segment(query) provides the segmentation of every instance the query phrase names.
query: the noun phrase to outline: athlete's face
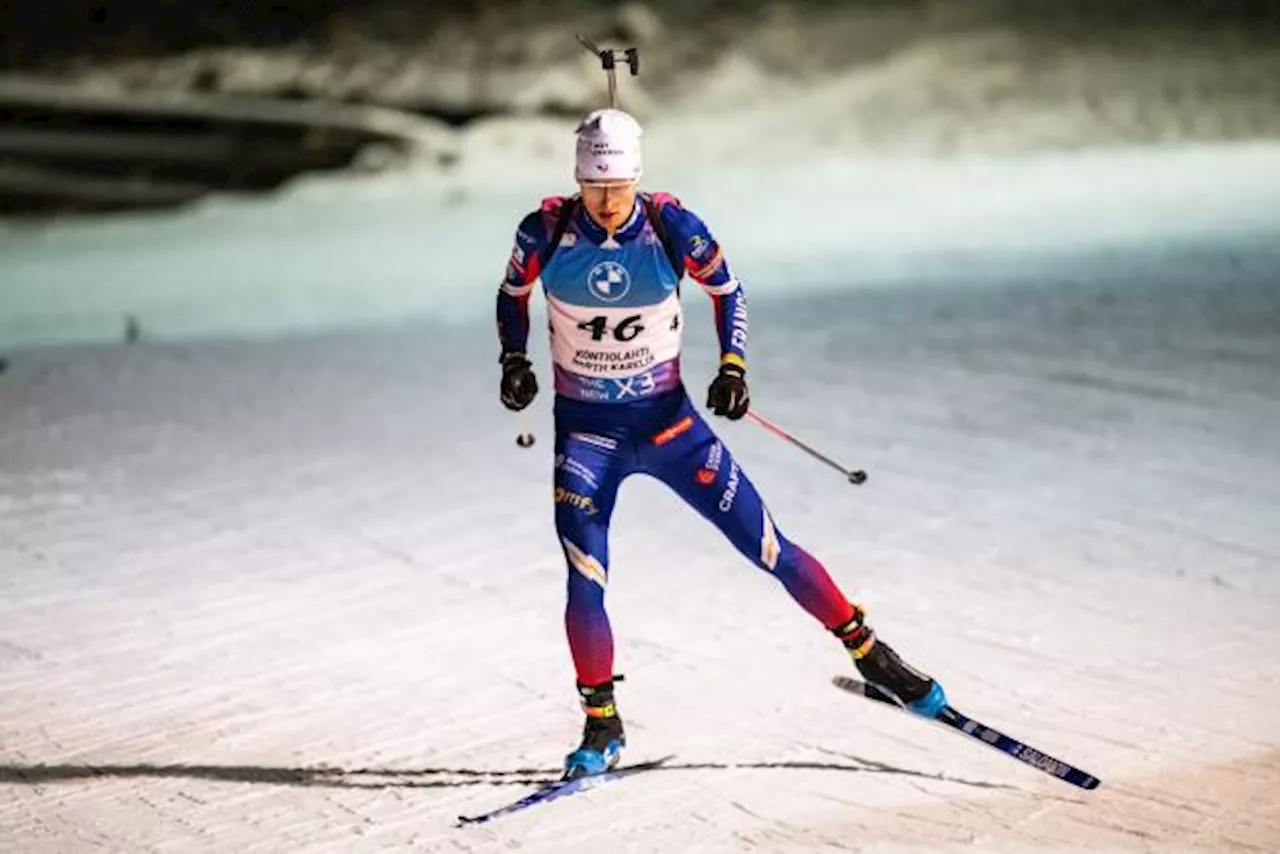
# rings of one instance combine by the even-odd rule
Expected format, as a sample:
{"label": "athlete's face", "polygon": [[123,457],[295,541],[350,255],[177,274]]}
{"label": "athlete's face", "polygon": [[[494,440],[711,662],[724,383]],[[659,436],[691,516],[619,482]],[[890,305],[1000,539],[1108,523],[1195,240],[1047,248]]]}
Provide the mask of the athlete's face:
{"label": "athlete's face", "polygon": [[611,232],[624,224],[634,208],[638,187],[637,181],[595,182],[579,182],[581,195],[585,209],[596,223]]}

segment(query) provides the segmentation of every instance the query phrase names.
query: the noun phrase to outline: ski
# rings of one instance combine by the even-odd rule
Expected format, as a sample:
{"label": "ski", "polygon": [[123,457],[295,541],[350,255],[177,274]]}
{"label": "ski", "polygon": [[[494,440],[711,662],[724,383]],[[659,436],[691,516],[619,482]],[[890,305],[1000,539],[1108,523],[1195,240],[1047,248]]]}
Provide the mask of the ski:
{"label": "ski", "polygon": [[[996,749],[1036,769],[1083,789],[1090,790],[1097,788],[1100,783],[1099,779],[1070,764],[1057,759],[978,721],[972,719],[948,705],[935,720]],[[910,713],[900,699],[891,692],[876,685],[842,675],[833,677],[833,683],[842,690],[880,702]]]}
{"label": "ski", "polygon": [[486,823],[495,819],[619,780],[638,773],[655,769],[672,759],[674,754],[650,761],[618,767],[600,774],[557,780],[541,787],[517,800],[491,811],[471,816],[458,816],[458,826]]}

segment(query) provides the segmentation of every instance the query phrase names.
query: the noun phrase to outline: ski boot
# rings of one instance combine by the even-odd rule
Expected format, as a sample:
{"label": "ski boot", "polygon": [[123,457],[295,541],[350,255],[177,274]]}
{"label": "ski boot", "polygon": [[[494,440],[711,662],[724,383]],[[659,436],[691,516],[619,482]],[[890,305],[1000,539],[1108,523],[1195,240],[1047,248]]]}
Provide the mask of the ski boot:
{"label": "ski boot", "polygon": [[905,708],[926,718],[936,718],[947,705],[947,699],[940,683],[906,664],[889,645],[877,639],[873,630],[864,623],[865,614],[861,608],[854,604],[854,615],[851,621],[831,631],[843,642],[859,672],[866,681],[898,698]]}
{"label": "ski boot", "polygon": [[601,774],[616,766],[620,760],[622,747],[626,744],[622,718],[618,715],[613,696],[613,680],[594,687],[578,684],[582,707],[586,715],[581,745],[565,757],[564,768],[564,779],[570,779]]}

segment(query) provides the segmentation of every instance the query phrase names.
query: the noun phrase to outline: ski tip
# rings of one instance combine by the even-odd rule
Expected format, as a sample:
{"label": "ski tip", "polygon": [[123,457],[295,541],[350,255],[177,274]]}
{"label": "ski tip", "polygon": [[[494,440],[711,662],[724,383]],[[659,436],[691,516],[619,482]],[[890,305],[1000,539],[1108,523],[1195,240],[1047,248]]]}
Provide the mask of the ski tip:
{"label": "ski tip", "polygon": [[865,683],[842,674],[832,676],[832,683],[837,687],[843,690],[858,694],[865,694],[866,685]]}

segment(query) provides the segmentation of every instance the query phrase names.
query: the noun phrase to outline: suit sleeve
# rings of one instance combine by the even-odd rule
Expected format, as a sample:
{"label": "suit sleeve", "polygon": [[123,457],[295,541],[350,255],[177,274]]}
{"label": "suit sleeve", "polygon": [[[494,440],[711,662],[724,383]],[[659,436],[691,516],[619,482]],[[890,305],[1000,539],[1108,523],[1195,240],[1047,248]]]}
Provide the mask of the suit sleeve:
{"label": "suit sleeve", "polygon": [[733,274],[721,247],[699,216],[673,199],[662,207],[664,223],[671,239],[680,250],[685,270],[712,299],[722,364],[733,364],[745,370],[748,318],[746,295],[742,284]]}
{"label": "suit sleeve", "polygon": [[501,284],[498,290],[496,311],[498,333],[502,358],[511,353],[526,354],[529,331],[529,299],[540,275],[540,259],[547,239],[545,219],[539,211],[525,217],[516,232],[512,252]]}

